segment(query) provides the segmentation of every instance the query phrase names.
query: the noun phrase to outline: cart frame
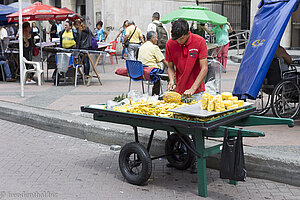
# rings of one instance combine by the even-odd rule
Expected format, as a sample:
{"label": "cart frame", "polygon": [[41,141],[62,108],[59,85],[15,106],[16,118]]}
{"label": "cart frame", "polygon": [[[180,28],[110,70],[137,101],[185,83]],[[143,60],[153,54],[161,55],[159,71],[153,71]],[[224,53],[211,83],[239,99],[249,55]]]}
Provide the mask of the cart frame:
{"label": "cart frame", "polygon": [[[147,147],[147,151],[149,152],[155,131],[160,130],[167,131],[168,138],[171,131],[182,135],[190,135],[193,137],[196,147],[194,151],[196,155],[197,165],[198,196],[207,197],[207,187],[206,164],[206,157],[219,153],[221,150],[222,144],[217,145],[205,148],[205,138],[211,137],[215,138],[224,137],[224,132],[227,128],[229,137],[236,137],[239,129],[234,126],[246,127],[245,126],[271,125],[286,124],[290,127],[294,127],[294,121],[291,119],[283,119],[250,115],[255,113],[255,107],[247,108],[239,112],[230,114],[207,122],[199,122],[177,119],[165,118],[139,114],[127,113],[103,109],[89,108],[89,106],[83,106],[80,111],[84,112],[93,113],[95,121],[102,121],[133,126],[135,138],[135,143],[139,143],[138,127],[140,127],[152,129]],[[242,137],[257,137],[264,136],[264,133],[259,131],[254,131],[241,129]],[[152,157],[151,160],[167,156],[165,155]],[[230,180],[230,184],[237,184],[237,182]]]}

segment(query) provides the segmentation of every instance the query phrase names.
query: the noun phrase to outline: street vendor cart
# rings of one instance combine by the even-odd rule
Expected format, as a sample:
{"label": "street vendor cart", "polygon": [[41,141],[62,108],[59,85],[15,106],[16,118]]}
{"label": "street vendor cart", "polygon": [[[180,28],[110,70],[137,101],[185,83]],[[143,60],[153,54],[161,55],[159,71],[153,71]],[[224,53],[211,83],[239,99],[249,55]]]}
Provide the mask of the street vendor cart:
{"label": "street vendor cart", "polygon": [[[228,113],[207,121],[203,120],[197,121],[154,116],[109,110],[104,108],[104,105],[92,105],[81,107],[81,111],[93,114],[94,120],[128,125],[133,126],[135,138],[134,142],[124,145],[121,150],[119,157],[119,164],[120,170],[127,181],[132,184],[141,185],[147,182],[152,172],[152,160],[166,156],[171,165],[178,169],[188,169],[196,154],[197,166],[198,194],[203,197],[207,197],[206,157],[221,152],[222,144],[217,145],[210,147],[205,147],[205,138],[220,138],[224,137],[224,131],[227,129],[229,137],[236,137],[240,127],[266,125],[286,124],[290,127],[294,127],[294,121],[290,119],[281,119],[268,117],[256,116],[252,115],[255,111],[255,107],[249,106],[234,112]],[[167,137],[165,149],[167,155],[151,157],[149,153],[154,134],[158,130],[162,130],[167,132]],[[138,127],[140,127],[152,129],[147,147],[139,143],[138,131]],[[264,132],[241,129],[242,137],[257,137],[264,136]],[[179,138],[185,150],[180,152],[180,148],[175,138]],[[190,139],[188,136],[192,136],[194,140],[194,144]],[[234,180],[229,182],[233,184],[237,184]]]}

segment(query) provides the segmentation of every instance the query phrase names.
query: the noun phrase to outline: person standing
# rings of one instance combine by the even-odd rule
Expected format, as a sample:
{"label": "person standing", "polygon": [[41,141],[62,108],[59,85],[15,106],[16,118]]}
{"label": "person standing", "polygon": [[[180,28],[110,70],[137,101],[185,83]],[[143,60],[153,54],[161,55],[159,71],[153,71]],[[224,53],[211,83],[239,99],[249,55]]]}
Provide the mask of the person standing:
{"label": "person standing", "polygon": [[[80,49],[85,49],[87,50],[92,49],[92,37],[90,29],[87,27],[85,23],[81,22],[79,26],[79,30],[77,42],[77,48]],[[87,77],[89,75],[90,67],[90,62],[88,56],[85,56],[84,59],[84,73]]]}
{"label": "person standing", "polygon": [[65,21],[65,28],[62,32],[61,30],[60,39],[60,43],[62,47],[67,49],[72,48],[76,48],[76,34],[73,32],[72,27],[72,23],[71,21],[67,21],[66,23]]}
{"label": "person standing", "polygon": [[[144,44],[140,47],[138,55],[138,60],[142,62],[144,66],[145,65],[151,67],[160,68],[160,67],[157,63],[161,62],[167,66],[168,66],[168,64],[164,56],[161,51],[157,45],[158,38],[157,37],[157,33],[153,31],[149,31],[146,36],[147,40]],[[152,89],[152,95],[159,95],[160,93],[160,79],[155,82],[154,81],[154,85]]]}
{"label": "person standing", "polygon": [[229,22],[227,22],[227,24],[216,26],[210,31],[204,27],[202,28],[207,31],[206,32],[210,34],[210,35],[215,34],[216,38],[216,43],[220,45],[222,45],[222,47],[218,49],[218,61],[222,64],[223,68],[223,72],[226,73],[227,57],[228,56],[229,44],[230,40],[229,39],[229,33],[232,33],[233,31],[233,30]]}
{"label": "person standing", "polygon": [[125,52],[128,57],[128,52],[127,47],[124,46],[123,43],[126,32],[126,28],[128,27],[128,20],[125,20],[122,27],[121,27],[120,31],[117,36],[116,35],[115,41],[117,41],[117,39],[121,34],[121,37],[120,42],[121,42],[123,47],[122,51],[121,56],[122,59],[126,59],[124,58],[124,54]]}
{"label": "person standing", "polygon": [[97,32],[96,30],[97,38],[97,40],[100,42],[104,42],[108,36],[108,33],[104,30],[103,26],[103,22],[101,21],[99,21],[96,25]]}
{"label": "person standing", "polygon": [[63,27],[61,23],[61,21],[56,20],[57,32],[57,36],[59,37],[63,29]]}
{"label": "person standing", "polygon": [[149,24],[147,28],[147,32],[152,31],[156,32],[157,34],[158,41],[157,44],[161,50],[165,49],[166,44],[168,39],[168,34],[165,28],[159,20],[160,18],[160,14],[158,12],[154,12],[152,16],[152,23]]}
{"label": "person standing", "polygon": [[50,20],[49,23],[51,24],[50,33],[49,31],[50,35],[50,40],[51,42],[53,38],[58,38],[57,31],[57,27],[54,21],[55,20]]}
{"label": "person standing", "polygon": [[[166,59],[168,63],[168,71],[169,79],[168,90],[174,90],[179,93],[188,96],[192,96],[195,100],[199,100],[201,97],[201,92],[205,91],[204,79],[208,71],[207,57],[208,55],[206,43],[205,39],[198,35],[192,34],[189,30],[189,26],[187,21],[183,19],[179,19],[173,22],[171,34],[172,38],[173,39],[169,39],[166,45]],[[175,80],[175,72],[174,65],[176,68],[176,83]]]}
{"label": "person standing", "polygon": [[129,40],[128,51],[128,59],[131,60],[136,60],[137,53],[138,49],[141,45],[141,42],[144,43],[142,32],[135,24],[133,20],[128,20],[128,25],[129,25],[126,30],[126,34],[125,35],[123,44],[125,44],[126,41]]}

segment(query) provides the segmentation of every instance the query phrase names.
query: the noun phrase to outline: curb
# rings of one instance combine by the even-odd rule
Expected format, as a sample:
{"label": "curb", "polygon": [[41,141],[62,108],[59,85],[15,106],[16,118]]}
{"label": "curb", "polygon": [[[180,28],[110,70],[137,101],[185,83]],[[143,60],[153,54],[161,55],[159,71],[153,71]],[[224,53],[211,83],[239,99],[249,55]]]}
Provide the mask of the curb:
{"label": "curb", "polygon": [[[133,130],[128,126],[96,121],[92,120],[92,115],[87,113],[82,113],[85,117],[78,115],[40,108],[4,101],[0,101],[0,118],[6,120],[34,127],[40,129],[57,133],[108,145],[119,145],[123,146],[127,143],[134,141],[134,137]],[[252,147],[245,146],[244,148],[247,173],[248,176],[270,180],[297,186],[300,186],[300,162],[297,156],[284,157],[281,151],[278,151],[276,148]],[[162,155],[164,150],[164,144],[166,137],[166,133],[162,131],[157,131],[154,136],[151,148],[151,155]],[[220,154],[218,154],[207,158],[207,166],[210,168],[219,169],[220,158]],[[142,144],[147,144],[150,134],[150,130],[141,128],[139,130],[139,139]],[[207,145],[212,145],[217,142],[208,140],[206,142]]]}

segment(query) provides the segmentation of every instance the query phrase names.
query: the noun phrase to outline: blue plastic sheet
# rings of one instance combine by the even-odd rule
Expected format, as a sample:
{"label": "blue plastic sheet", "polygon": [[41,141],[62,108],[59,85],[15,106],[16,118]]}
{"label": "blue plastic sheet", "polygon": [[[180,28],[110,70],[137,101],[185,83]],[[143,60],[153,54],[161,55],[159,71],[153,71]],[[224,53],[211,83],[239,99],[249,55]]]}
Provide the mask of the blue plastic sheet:
{"label": "blue plastic sheet", "polygon": [[262,0],[259,5],[260,8],[255,16],[250,36],[249,42],[247,46],[242,60],[233,91],[233,94],[242,99],[256,99],[258,93],[265,78],[277,48],[293,11],[296,10],[300,0]]}
{"label": "blue plastic sheet", "polygon": [[7,15],[15,12],[19,10],[18,9],[8,6],[0,4],[0,25],[4,25],[8,24],[8,20],[6,16]]}

